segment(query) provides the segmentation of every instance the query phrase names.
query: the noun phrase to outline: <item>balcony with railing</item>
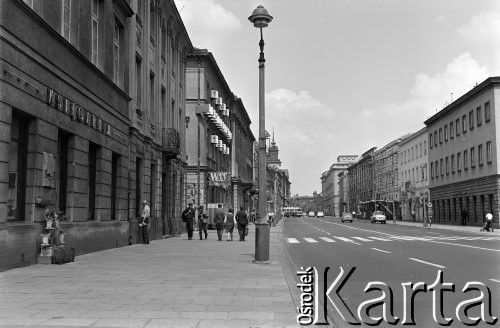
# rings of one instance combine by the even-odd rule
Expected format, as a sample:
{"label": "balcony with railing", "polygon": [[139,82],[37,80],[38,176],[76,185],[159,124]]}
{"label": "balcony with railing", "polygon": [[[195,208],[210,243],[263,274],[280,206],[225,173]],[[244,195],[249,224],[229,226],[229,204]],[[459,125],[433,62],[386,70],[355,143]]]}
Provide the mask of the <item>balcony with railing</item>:
{"label": "balcony with railing", "polygon": [[163,128],[162,135],[162,147],[164,152],[173,156],[178,155],[180,152],[180,136],[179,131],[173,128]]}

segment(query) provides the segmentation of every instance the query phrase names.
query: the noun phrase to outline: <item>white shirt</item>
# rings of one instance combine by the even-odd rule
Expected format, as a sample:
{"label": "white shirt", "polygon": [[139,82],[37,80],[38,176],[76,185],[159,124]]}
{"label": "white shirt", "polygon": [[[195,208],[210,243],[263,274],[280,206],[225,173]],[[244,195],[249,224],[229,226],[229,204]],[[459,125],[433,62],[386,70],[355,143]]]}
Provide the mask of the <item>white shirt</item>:
{"label": "white shirt", "polygon": [[488,221],[492,221],[493,219],[493,215],[491,213],[487,213],[486,216],[486,220]]}

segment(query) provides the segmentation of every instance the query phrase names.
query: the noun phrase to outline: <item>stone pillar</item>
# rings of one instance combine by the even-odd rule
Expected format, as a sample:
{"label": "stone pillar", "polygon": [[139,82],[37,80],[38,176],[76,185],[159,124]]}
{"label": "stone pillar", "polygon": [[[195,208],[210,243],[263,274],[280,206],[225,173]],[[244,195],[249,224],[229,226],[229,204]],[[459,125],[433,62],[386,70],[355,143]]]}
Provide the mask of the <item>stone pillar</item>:
{"label": "stone pillar", "polygon": [[8,160],[9,156],[9,151],[11,136],[12,108],[5,104],[0,102],[0,223],[6,221],[8,210],[7,204],[8,200],[9,162]]}
{"label": "stone pillar", "polygon": [[119,156],[117,166],[116,196],[116,220],[126,220],[128,219],[127,215],[128,211],[127,207],[128,197],[128,164],[129,158],[125,156]]}
{"label": "stone pillar", "polygon": [[96,208],[95,217],[95,221],[106,221],[110,220],[111,210],[111,175],[112,167],[111,163],[112,159],[112,152],[109,148],[99,147],[97,152],[96,163],[96,197],[95,204]]}
{"label": "stone pillar", "polygon": [[88,218],[88,158],[89,144],[88,140],[78,136],[72,135],[68,141],[68,158],[67,195],[66,216],[68,221],[86,221]]}

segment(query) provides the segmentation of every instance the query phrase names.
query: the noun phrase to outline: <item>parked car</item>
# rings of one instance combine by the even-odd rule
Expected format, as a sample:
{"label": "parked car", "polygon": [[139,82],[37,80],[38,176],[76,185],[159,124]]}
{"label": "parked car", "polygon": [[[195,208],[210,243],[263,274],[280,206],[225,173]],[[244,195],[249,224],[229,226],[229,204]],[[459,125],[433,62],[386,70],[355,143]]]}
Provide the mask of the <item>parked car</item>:
{"label": "parked car", "polygon": [[371,217],[371,223],[374,223],[379,222],[385,224],[386,222],[386,217],[384,213],[380,211],[374,211]]}
{"label": "parked car", "polygon": [[297,211],[299,212],[296,212],[296,216],[299,217],[301,217],[305,214],[301,211]]}
{"label": "parked car", "polygon": [[319,218],[320,217],[324,217],[324,212],[320,211],[318,211],[316,216]]}
{"label": "parked car", "polygon": [[347,221],[352,223],[353,221],[353,217],[351,213],[344,213],[341,219],[341,221],[342,223],[347,222]]}
{"label": "parked car", "polygon": [[310,211],[308,214],[309,217],[315,217],[315,215],[314,211]]}

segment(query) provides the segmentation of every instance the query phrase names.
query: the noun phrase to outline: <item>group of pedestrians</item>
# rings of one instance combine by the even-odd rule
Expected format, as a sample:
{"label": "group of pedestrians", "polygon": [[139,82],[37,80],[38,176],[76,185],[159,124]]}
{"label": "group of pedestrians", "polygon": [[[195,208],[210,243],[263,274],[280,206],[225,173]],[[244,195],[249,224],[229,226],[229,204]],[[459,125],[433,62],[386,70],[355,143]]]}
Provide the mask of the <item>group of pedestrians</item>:
{"label": "group of pedestrians", "polygon": [[[227,234],[227,241],[233,241],[233,233],[235,226],[238,230],[239,238],[240,241],[245,241],[245,238],[248,233],[248,216],[243,206],[240,209],[235,216],[233,208],[229,209],[227,213],[222,209],[222,204],[219,204],[217,209],[215,210],[214,219],[214,223],[217,231],[218,241],[222,240],[224,230]],[[187,208],[182,212],[182,220],[185,222],[189,240],[193,240],[194,220],[196,213],[192,203],[189,203]],[[203,204],[198,209],[198,215],[199,239],[202,240],[208,237],[207,229],[208,225],[208,215],[205,213]]]}

